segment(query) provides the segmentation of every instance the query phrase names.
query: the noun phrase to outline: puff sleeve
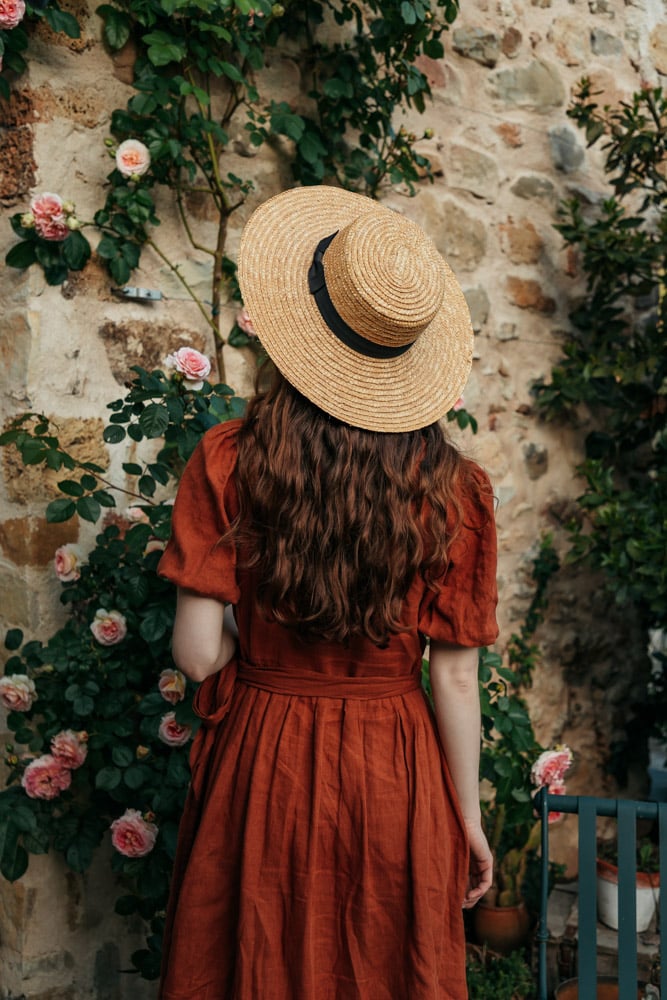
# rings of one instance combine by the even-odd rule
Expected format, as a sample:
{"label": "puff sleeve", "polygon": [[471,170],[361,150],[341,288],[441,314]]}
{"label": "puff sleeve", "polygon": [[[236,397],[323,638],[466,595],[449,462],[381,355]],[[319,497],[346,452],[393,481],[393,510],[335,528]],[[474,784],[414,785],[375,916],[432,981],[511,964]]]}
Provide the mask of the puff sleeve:
{"label": "puff sleeve", "polygon": [[236,603],[240,597],[236,574],[236,558],[234,545],[221,543],[221,539],[237,512],[235,490],[232,475],[236,462],[236,436],[241,421],[230,421],[210,429],[198,444],[184,470],[177,493],[172,520],[172,534],[158,566],[158,573],[180,587],[225,603]]}
{"label": "puff sleeve", "polygon": [[497,548],[492,489],[489,479],[480,467],[471,462],[471,474],[465,494],[461,497],[462,523],[449,549],[449,561],[445,574],[438,582],[438,592],[426,587],[419,609],[419,631],[432,639],[467,647],[483,646],[494,642],[499,632],[496,620],[497,590],[496,574]]}

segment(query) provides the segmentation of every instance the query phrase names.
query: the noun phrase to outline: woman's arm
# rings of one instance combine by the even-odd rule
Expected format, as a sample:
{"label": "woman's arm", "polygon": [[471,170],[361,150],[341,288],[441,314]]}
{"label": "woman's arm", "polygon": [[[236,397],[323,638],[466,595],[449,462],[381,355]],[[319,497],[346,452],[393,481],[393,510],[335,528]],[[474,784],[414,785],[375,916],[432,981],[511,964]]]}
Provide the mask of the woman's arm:
{"label": "woman's arm", "polygon": [[172,644],[172,655],[177,666],[191,679],[198,682],[221,669],[234,655],[236,645],[235,638],[223,628],[224,605],[216,600],[200,596],[191,591],[178,588],[177,605]]}
{"label": "woman's arm", "polygon": [[468,887],[463,906],[472,907],[491,885],[493,870],[492,856],[481,825],[481,812],[479,798],[479,768],[481,721],[478,682],[478,650],[431,641],[430,658],[430,675],[439,734],[462,811],[470,844],[470,870]]}

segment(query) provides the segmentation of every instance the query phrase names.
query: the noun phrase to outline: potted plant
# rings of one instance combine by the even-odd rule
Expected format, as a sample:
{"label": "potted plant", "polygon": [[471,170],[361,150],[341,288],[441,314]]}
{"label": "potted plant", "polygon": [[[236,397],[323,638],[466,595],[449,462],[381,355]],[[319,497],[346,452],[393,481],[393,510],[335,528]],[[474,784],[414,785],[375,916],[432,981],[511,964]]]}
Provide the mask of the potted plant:
{"label": "potted plant", "polygon": [[[638,839],[636,857],[636,929],[638,933],[645,931],[650,924],[658,902],[660,889],[659,855],[658,846],[647,836]],[[598,917],[605,924],[613,929],[617,930],[619,925],[618,910],[618,860],[616,840],[599,840],[597,852],[597,895]]]}
{"label": "potted plant", "polygon": [[[532,793],[535,787],[548,786],[552,793],[564,793],[564,776],[572,762],[572,753],[566,745],[545,751],[536,740],[527,708],[514,689],[517,674],[503,666],[499,655],[483,650],[480,662],[480,673],[483,728],[481,771],[483,782],[483,822],[494,857],[494,884],[475,910],[473,924],[477,940],[505,954],[524,943],[530,929],[530,918],[525,899],[525,884],[530,862],[539,845],[540,829],[533,810]],[[558,817],[555,813],[549,817],[553,821]]]}

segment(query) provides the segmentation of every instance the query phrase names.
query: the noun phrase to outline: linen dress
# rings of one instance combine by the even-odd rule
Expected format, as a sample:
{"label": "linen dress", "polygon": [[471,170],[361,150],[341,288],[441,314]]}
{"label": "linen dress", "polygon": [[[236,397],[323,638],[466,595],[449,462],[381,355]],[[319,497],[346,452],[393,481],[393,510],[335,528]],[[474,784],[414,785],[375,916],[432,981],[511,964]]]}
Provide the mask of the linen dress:
{"label": "linen dress", "polygon": [[464,527],[450,548],[450,564],[437,595],[417,576],[408,593],[402,616],[407,628],[381,650],[363,637],[346,645],[301,640],[295,631],[266,621],[255,606],[253,572],[237,568],[234,548],[219,541],[238,509],[234,478],[238,420],[208,431],[184,471],[174,510],[172,536],[158,571],[180,586],[233,605],[239,632],[238,657],[199,686],[195,708],[204,720],[191,749],[192,783],[181,824],[165,936],[161,1000],[462,1000],[467,997],[462,902],[467,881],[468,849],[460,812],[429,704],[420,686],[424,635],[470,647],[486,644],[496,639],[496,546],[490,495],[482,507],[463,496]]}

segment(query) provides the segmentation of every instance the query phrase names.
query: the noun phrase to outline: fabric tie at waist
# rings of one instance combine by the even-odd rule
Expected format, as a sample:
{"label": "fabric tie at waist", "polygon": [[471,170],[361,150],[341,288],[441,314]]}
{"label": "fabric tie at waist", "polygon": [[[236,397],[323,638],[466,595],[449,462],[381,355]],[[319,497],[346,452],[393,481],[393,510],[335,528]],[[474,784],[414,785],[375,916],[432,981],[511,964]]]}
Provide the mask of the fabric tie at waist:
{"label": "fabric tie at waist", "polygon": [[340,699],[367,700],[400,696],[421,688],[421,670],[415,670],[412,674],[395,677],[379,676],[348,677],[332,676],[309,671],[257,667],[234,658],[220,671],[204,680],[196,693],[193,704],[194,711],[203,720],[190,750],[191,788],[196,797],[200,793],[206,768],[204,766],[209,757],[215,739],[216,729],[228,714],[236,681],[252,687],[283,695]]}
{"label": "fabric tie at waist", "polygon": [[421,684],[420,672],[397,677],[377,676],[348,677],[334,676],[308,671],[257,667],[240,660],[236,679],[249,686],[278,694],[308,697],[365,700],[398,696],[420,688]]}

